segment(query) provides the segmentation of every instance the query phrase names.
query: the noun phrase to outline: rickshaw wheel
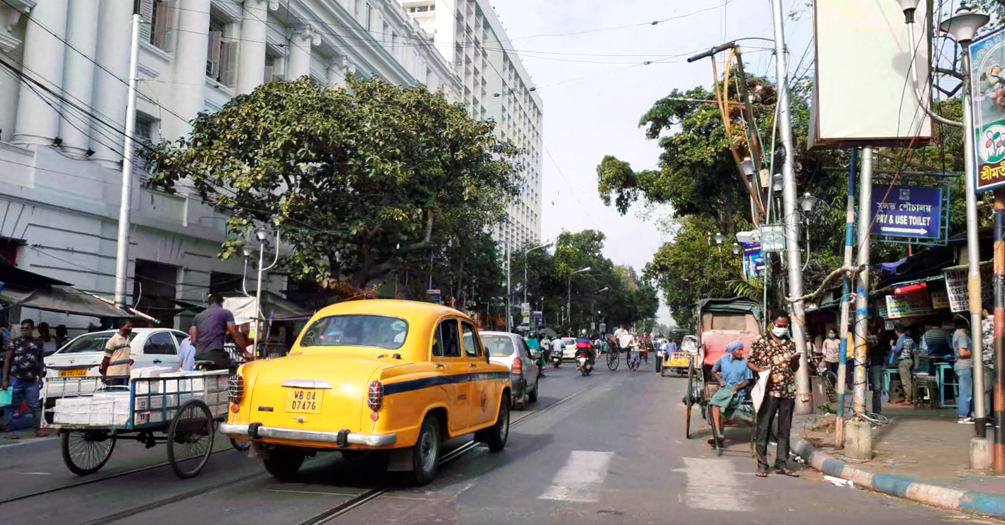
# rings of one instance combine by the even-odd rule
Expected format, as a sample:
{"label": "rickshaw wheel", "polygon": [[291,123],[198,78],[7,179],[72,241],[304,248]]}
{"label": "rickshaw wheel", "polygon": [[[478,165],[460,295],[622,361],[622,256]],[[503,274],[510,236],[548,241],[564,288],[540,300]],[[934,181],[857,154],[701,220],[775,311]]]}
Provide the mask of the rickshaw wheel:
{"label": "rickshaw wheel", "polygon": [[690,439],[690,428],[691,412],[694,401],[693,391],[695,384],[694,379],[694,373],[693,366],[689,363],[688,370],[688,384],[685,397],[686,411],[685,434],[685,439]]}
{"label": "rickshaw wheel", "polygon": [[207,462],[212,452],[214,436],[214,421],[207,405],[202,400],[190,400],[180,408],[172,421],[167,435],[168,459],[176,475],[183,479],[190,478],[198,475]]}
{"label": "rickshaw wheel", "polygon": [[115,447],[116,439],[105,430],[88,430],[86,431],[65,431],[61,433],[61,450],[64,463],[71,472],[78,475],[86,475],[99,471],[110,457]]}
{"label": "rickshaw wheel", "polygon": [[614,371],[618,368],[620,360],[619,347],[615,347],[609,351],[607,357],[607,365],[610,371]]}

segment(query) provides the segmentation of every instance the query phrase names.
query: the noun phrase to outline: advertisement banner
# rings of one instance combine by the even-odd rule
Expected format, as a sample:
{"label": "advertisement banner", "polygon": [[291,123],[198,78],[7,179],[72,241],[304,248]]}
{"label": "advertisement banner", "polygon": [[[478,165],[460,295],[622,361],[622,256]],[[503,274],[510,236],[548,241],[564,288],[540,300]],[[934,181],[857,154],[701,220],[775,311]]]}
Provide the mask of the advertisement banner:
{"label": "advertisement banner", "polygon": [[933,290],[930,292],[932,300],[932,307],[937,310],[950,308],[950,302],[947,290],[940,289],[938,290]]}
{"label": "advertisement banner", "polygon": [[[968,269],[957,269],[944,272],[950,308],[953,313],[965,312],[969,310],[968,293]],[[981,278],[982,300],[982,304],[986,304],[992,297],[992,268],[991,264],[982,264],[980,270]]]}
{"label": "advertisement banner", "polygon": [[971,62],[970,75],[973,99],[972,112],[975,133],[974,148],[974,157],[976,161],[976,192],[982,192],[994,189],[1005,185],[1005,73],[1002,69],[1005,65],[1005,33],[1003,28],[976,39],[969,47]]}
{"label": "advertisement banner", "polygon": [[765,266],[763,253],[759,242],[757,243],[743,243],[743,267],[744,275],[747,280],[751,280],[760,278],[763,272]]}
{"label": "advertisement banner", "polygon": [[531,326],[535,329],[540,329],[544,327],[543,318],[543,312],[539,311],[531,311],[531,317],[532,321]]}
{"label": "advertisement banner", "polygon": [[934,313],[931,296],[926,292],[917,292],[903,295],[890,295],[886,296],[887,318],[895,319],[923,315]]}
{"label": "advertisement banner", "polygon": [[873,199],[872,221],[874,225],[872,234],[896,237],[923,238],[941,238],[942,189],[917,187],[874,185],[872,193]]}

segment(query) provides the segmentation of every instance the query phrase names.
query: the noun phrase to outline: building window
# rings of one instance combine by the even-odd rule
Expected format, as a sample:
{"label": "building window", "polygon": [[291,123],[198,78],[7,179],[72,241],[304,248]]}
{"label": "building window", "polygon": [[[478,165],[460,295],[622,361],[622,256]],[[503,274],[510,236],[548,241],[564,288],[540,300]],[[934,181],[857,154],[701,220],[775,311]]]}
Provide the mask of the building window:
{"label": "building window", "polygon": [[236,69],[238,42],[231,38],[226,38],[228,22],[211,14],[209,28],[208,53],[206,70],[207,76],[228,87],[234,87],[236,79]]}
{"label": "building window", "polygon": [[270,48],[266,52],[264,82],[266,83],[284,80],[283,79],[282,64],[282,60],[279,55],[274,53]]}
{"label": "building window", "polygon": [[172,52],[173,48],[174,33],[176,28],[177,10],[175,0],[139,0],[139,13],[145,21],[140,27],[141,39],[165,51]]}

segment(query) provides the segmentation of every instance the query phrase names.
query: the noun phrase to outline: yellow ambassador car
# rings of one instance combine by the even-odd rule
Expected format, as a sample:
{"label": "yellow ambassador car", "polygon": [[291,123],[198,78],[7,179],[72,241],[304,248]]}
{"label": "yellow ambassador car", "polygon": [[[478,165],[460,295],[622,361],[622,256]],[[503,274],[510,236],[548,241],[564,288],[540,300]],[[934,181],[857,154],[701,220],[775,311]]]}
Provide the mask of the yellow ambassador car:
{"label": "yellow ambassador car", "polygon": [[269,473],[282,479],[294,476],[306,458],[320,451],[337,450],[348,456],[359,450],[389,450],[389,471],[406,471],[414,484],[425,484],[435,476],[442,442],[471,432],[493,452],[503,450],[508,438],[511,394],[510,373],[508,367],[490,363],[472,320],[457,310],[429,303],[388,300],[367,300],[339,303],[319,311],[308,324],[288,356],[277,359],[250,362],[241,367],[231,382],[229,419],[219,430],[232,438],[250,438],[255,456],[262,458]]}

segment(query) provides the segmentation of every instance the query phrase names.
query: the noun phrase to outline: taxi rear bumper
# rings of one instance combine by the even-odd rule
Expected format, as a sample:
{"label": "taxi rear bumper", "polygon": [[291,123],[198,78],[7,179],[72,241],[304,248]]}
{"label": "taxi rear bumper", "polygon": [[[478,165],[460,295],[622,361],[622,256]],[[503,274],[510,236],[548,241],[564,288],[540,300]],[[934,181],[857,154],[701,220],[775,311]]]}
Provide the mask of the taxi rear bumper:
{"label": "taxi rear bumper", "polygon": [[362,445],[370,447],[384,447],[394,445],[397,439],[396,434],[367,434],[350,432],[346,430],[335,432],[323,432],[281,428],[264,426],[256,423],[246,424],[224,424],[219,425],[219,432],[231,436],[247,436],[252,439],[270,438],[291,441],[331,443],[336,444],[339,448],[349,445]]}

